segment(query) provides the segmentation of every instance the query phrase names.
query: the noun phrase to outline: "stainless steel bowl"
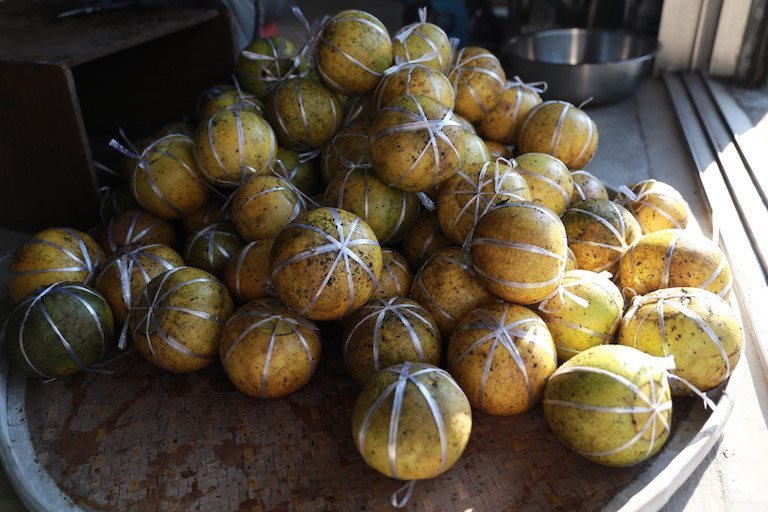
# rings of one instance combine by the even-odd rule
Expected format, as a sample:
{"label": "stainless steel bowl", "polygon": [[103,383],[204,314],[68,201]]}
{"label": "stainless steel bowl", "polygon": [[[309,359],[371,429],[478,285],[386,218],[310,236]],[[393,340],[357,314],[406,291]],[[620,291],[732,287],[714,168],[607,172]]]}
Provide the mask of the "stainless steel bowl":
{"label": "stainless steel bowl", "polygon": [[562,99],[577,105],[592,96],[594,104],[605,104],[621,99],[634,91],[643,76],[649,74],[658,45],[657,41],[649,37],[626,32],[575,28],[546,30],[514,38],[506,42],[502,48],[502,54],[506,61],[506,70],[508,77],[519,75],[524,82],[546,81],[549,87],[543,97],[547,99]]}

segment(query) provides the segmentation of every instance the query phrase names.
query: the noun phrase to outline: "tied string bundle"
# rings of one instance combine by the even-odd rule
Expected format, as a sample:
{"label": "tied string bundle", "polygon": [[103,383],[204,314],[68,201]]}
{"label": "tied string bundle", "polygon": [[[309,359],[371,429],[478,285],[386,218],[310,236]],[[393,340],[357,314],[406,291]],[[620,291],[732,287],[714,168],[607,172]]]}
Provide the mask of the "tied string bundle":
{"label": "tied string bundle", "polygon": [[461,320],[445,310],[429,291],[424,283],[423,275],[426,270],[437,264],[444,264],[458,267],[460,270],[472,276],[476,275],[467,248],[466,252],[462,251],[457,257],[453,257],[442,254],[435,254],[421,267],[414,278],[413,285],[438,314],[450,322],[455,323]]}
{"label": "tied string bundle", "polygon": [[326,150],[322,153],[326,164],[331,157],[335,158],[346,170],[363,169],[373,169],[368,150],[358,155],[350,156],[339,147],[341,142],[346,138],[363,140],[366,145],[368,145],[369,139],[369,134],[363,130],[354,130],[347,128],[342,128],[337,135],[334,136]]}
{"label": "tied string bundle", "polygon": [[[430,188],[438,185],[441,167],[440,146],[439,141],[446,145],[455,154],[457,161],[461,163],[461,154],[447,135],[443,132],[443,128],[452,126],[461,127],[460,123],[452,118],[454,113],[449,110],[441,119],[429,119],[416,97],[410,95],[405,97],[410,99],[416,111],[414,112],[400,106],[386,106],[380,112],[393,111],[405,118],[406,122],[386,128],[370,137],[372,143],[391,134],[406,132],[426,132],[429,140],[414,162],[399,178],[396,182],[389,185],[396,187],[411,175],[424,157],[431,152],[434,162],[433,166],[434,172]],[[417,194],[424,205],[430,211],[434,210],[435,204],[422,192]]]}
{"label": "tied string bundle", "polygon": [[[588,198],[583,188],[576,179],[572,179],[574,188],[580,199],[581,200],[585,200]],[[597,177],[590,173],[581,169],[576,171],[571,171],[571,176],[573,177],[578,175],[585,176],[590,179],[598,182],[600,181]],[[618,201],[614,201],[620,204],[623,204]]]}
{"label": "tied string bundle", "polygon": [[612,234],[616,241],[615,245],[589,240],[574,238],[570,240],[571,245],[576,244],[581,244],[606,249],[616,253],[616,256],[607,263],[596,269],[593,270],[598,273],[615,267],[622,257],[628,251],[629,246],[626,242],[627,230],[625,222],[618,205],[612,202],[608,202],[615,213],[618,224],[618,228],[603,217],[592,212],[579,208],[571,208],[567,211],[576,212],[596,221]]}
{"label": "tied string bundle", "polygon": [[[299,114],[298,119],[301,120],[304,137],[306,141],[312,140],[312,132],[309,124],[309,120],[313,113],[306,110],[303,98],[303,81],[297,80],[286,85],[293,87],[298,105]],[[280,111],[279,102],[275,101],[273,112],[276,121],[280,128],[282,135],[290,141],[290,147],[293,149],[299,148],[305,150],[315,148],[307,148],[307,143],[296,138],[288,127],[283,115]],[[338,111],[334,102],[335,94],[329,90],[327,98],[330,106],[331,115],[333,119],[332,123],[335,127],[337,117],[344,113]],[[282,87],[279,92],[283,91]]]}
{"label": "tied string bundle", "polygon": [[238,101],[232,105],[225,107],[225,110],[234,110],[239,109],[250,110],[260,115],[263,115],[262,105],[258,100],[255,95],[244,93],[236,76],[232,73],[231,77],[233,81],[238,99]]}
{"label": "tied string bundle", "polygon": [[[528,114],[521,128],[521,133],[524,133],[529,122],[534,118],[537,111],[549,105],[555,104],[559,104],[563,106],[553,131],[549,149],[547,153],[552,155],[556,155],[560,142],[565,121],[571,109],[576,108],[570,103],[560,100],[549,100],[535,106]],[[583,146],[574,161],[580,160],[589,147],[590,143],[592,139],[595,127],[594,123],[590,120],[588,123],[588,132]],[[581,109],[593,100],[592,96],[581,103],[577,108]]]}
{"label": "tied string bundle", "polygon": [[[448,381],[460,391],[459,386],[447,372],[439,368],[418,363],[408,362],[387,368],[381,371],[393,373],[397,376],[397,380],[384,389],[374,402],[362,420],[357,436],[357,442],[360,452],[364,451],[367,434],[372,420],[375,415],[387,402],[391,402],[391,411],[389,421],[387,444],[387,454],[391,476],[399,480],[397,468],[397,441],[399,430],[400,418],[405,394],[409,387],[418,392],[416,396],[421,398],[430,410],[431,418],[438,433],[441,450],[439,473],[445,471],[448,460],[448,444],[445,422],[439,407],[427,387],[418,377],[434,373]],[[415,487],[415,480],[410,480],[393,494],[390,499],[392,506],[399,508],[405,507]]]}
{"label": "tied string bundle", "polygon": [[165,220],[158,217],[148,225],[142,229],[138,229],[138,224],[145,213],[141,211],[137,211],[131,217],[131,221],[125,234],[124,239],[120,240],[116,240],[115,235],[115,222],[116,216],[111,218],[108,223],[106,230],[108,243],[110,251],[115,252],[120,248],[140,243],[144,237],[148,235],[159,225]]}
{"label": "tied string bundle", "polygon": [[21,354],[28,367],[46,384],[59,378],[44,373],[33,364],[25,348],[25,331],[30,317],[37,309],[66,352],[68,356],[82,372],[108,374],[112,371],[100,369],[97,365],[89,367],[84,363],[59,327],[54,321],[45,304],[46,298],[54,294],[64,294],[74,299],[92,319],[100,336],[101,353],[98,359],[103,359],[107,351],[107,342],[105,328],[95,309],[79,294],[85,294],[103,300],[99,294],[80,284],[68,283],[54,283],[42,289],[37,293],[29,295],[16,305],[7,319],[0,334],[0,338],[7,342],[6,338],[9,319],[18,311],[24,311],[19,327],[18,335],[19,347]]}
{"label": "tied string bundle", "polygon": [[483,100],[471,84],[470,80],[477,73],[488,76],[503,88],[505,84],[504,80],[499,74],[492,70],[482,66],[482,59],[498,60],[492,53],[482,53],[475,55],[464,55],[469,48],[465,47],[458,51],[454,59],[454,64],[447,77],[451,82],[455,92],[458,96],[459,87],[464,85],[476,104],[483,114],[483,118],[487,116],[489,112],[485,105]]}
{"label": "tied string bundle", "polygon": [[140,316],[133,329],[132,335],[135,340],[139,335],[146,338],[148,351],[154,359],[154,363],[163,366],[156,354],[153,339],[155,335],[168,347],[184,356],[208,360],[215,359],[215,355],[202,354],[195,352],[187,347],[168,333],[158,317],[162,316],[162,312],[177,312],[212,322],[217,325],[224,325],[226,320],[212,315],[206,312],[184,307],[170,305],[165,302],[172,294],[185,287],[200,283],[208,283],[220,285],[214,278],[200,277],[187,280],[165,289],[166,283],[177,272],[188,267],[177,267],[165,273],[153,294],[147,286],[142,293],[142,298],[146,302],[146,306],[138,304],[133,306],[131,314],[135,318]]}
{"label": "tied string bundle", "polygon": [[26,245],[43,245],[54,248],[64,254],[73,264],[66,267],[45,268],[41,269],[20,270],[8,272],[11,277],[28,276],[46,273],[79,273],[86,272],[86,277],[81,281],[87,285],[94,279],[96,269],[100,265],[102,256],[101,250],[99,250],[93,259],[83,239],[74,231],[68,228],[58,228],[66,233],[76,241],[78,252],[76,253],[69,249],[57,243],[46,240],[34,238],[28,241]]}
{"label": "tied string bundle", "polygon": [[557,191],[563,198],[566,205],[569,204],[571,197],[565,188],[556,181],[548,176],[535,172],[529,171],[522,167],[518,167],[516,170],[520,175],[544,182],[551,188]]}
{"label": "tied string bundle", "polygon": [[[427,6],[418,8],[418,13],[419,21],[408,25],[399,30],[393,37],[393,41],[399,42],[402,46],[404,53],[403,62],[428,62],[436,58],[440,69],[446,69],[449,63],[444,62],[440,50],[437,46],[434,41],[418,30],[427,24]],[[409,47],[407,43],[408,39],[413,36],[417,37],[431,49],[427,53],[419,57],[415,57],[411,56]]]}
{"label": "tied string bundle", "polygon": [[122,250],[123,252],[110,260],[100,269],[99,279],[114,267],[117,272],[122,299],[128,310],[128,315],[125,320],[118,339],[118,349],[125,350],[127,343],[127,335],[134,298],[132,292],[132,285],[135,275],[139,276],[146,286],[155,276],[150,274],[146,266],[146,260],[156,264],[169,271],[176,267],[170,261],[148,251],[155,248],[166,247],[161,244],[150,244]]}
{"label": "tied string bundle", "polygon": [[352,312],[355,302],[355,289],[351,267],[354,262],[361,267],[371,281],[374,289],[378,287],[378,281],[373,270],[352,248],[357,246],[366,245],[380,246],[377,240],[364,238],[353,238],[357,227],[361,221],[360,217],[355,218],[346,233],[337,209],[329,208],[337,233],[331,234],[315,226],[297,222],[290,223],[286,228],[305,230],[315,234],[327,243],[303,251],[282,262],[273,269],[270,277],[273,282],[276,275],[284,269],[298,262],[313,258],[319,255],[329,253],[336,253],[333,261],[320,284],[316,292],[307,304],[298,313],[304,316],[315,305],[342,262],[347,282],[349,297],[348,305],[342,316],[345,316]]}
{"label": "tied string bundle", "polygon": [[407,276],[410,275],[410,269],[395,256],[395,252],[390,249],[382,248],[382,254],[391,253],[392,257],[385,261],[383,261],[382,268],[382,273],[387,272],[395,286],[397,295],[401,297],[404,292],[407,296],[410,291],[405,289],[400,277],[398,274],[396,269],[398,269]]}
{"label": "tied string bundle", "polygon": [[191,237],[187,243],[187,250],[185,256],[185,260],[189,259],[189,253],[198,240],[203,240],[206,245],[206,255],[208,263],[211,267],[215,266],[215,259],[218,252],[225,260],[229,260],[233,256],[217,239],[217,237],[232,238],[240,239],[236,233],[220,229],[222,222],[217,222],[198,231]]}
{"label": "tied string bundle", "polygon": [[260,398],[267,398],[267,387],[269,371],[271,366],[273,352],[282,327],[287,327],[298,339],[306,354],[309,365],[309,376],[314,373],[317,362],[314,358],[310,347],[302,329],[317,333],[318,329],[313,323],[302,317],[293,313],[288,309],[280,305],[278,300],[258,300],[249,302],[248,308],[241,308],[230,318],[229,322],[234,322],[240,319],[248,319],[252,323],[240,333],[230,346],[223,358],[223,362],[226,368],[234,351],[246,338],[249,334],[258,329],[271,328],[262,375],[260,386]]}
{"label": "tied string bundle", "polygon": [[497,319],[485,309],[479,308],[470,313],[471,320],[461,324],[455,332],[475,331],[479,337],[468,346],[455,360],[454,366],[458,367],[465,358],[484,345],[489,344],[483,366],[483,370],[478,391],[478,399],[479,407],[483,409],[485,391],[491,372],[495,352],[499,346],[504,350],[515,363],[524,379],[529,401],[533,402],[535,398],[535,392],[529,376],[525,362],[517,344],[522,343],[532,344],[542,349],[552,358],[555,367],[557,363],[557,357],[551,347],[541,341],[540,333],[547,331],[545,322],[537,317],[520,319],[511,322],[506,319],[511,305],[505,303],[502,313]]}
{"label": "tied string bundle", "polygon": [[434,332],[435,336],[439,337],[432,324],[423,314],[429,314],[423,307],[415,303],[402,302],[403,298],[397,296],[386,299],[376,299],[369,302],[358,311],[356,318],[359,318],[358,322],[350,329],[344,343],[345,364],[349,365],[347,358],[349,344],[361,326],[370,320],[375,318],[372,340],[372,351],[375,372],[381,369],[380,358],[381,332],[384,321],[393,316],[406,328],[411,342],[417,353],[419,361],[423,361],[426,357],[421,342],[413,324],[418,321],[429,330]]}
{"label": "tied string bundle", "polygon": [[[522,282],[506,280],[479,269],[473,264],[476,274],[503,286],[519,289],[533,289],[550,286],[561,281],[565,270],[567,259],[565,254],[561,255],[538,246],[526,243],[485,237],[476,237],[471,232],[464,245],[470,247],[462,250],[469,250],[473,247],[481,245],[493,245],[509,249],[532,253],[554,259],[559,262],[556,273],[549,279],[536,282]],[[560,223],[559,218],[550,210],[530,202],[505,202],[496,204],[491,210],[499,208],[514,207],[527,208],[535,210],[552,220],[554,224]],[[562,230],[563,247],[568,247],[568,242],[565,230]]]}
{"label": "tied string bundle", "polygon": [[666,211],[654,204],[646,200],[650,196],[657,196],[666,198],[673,201],[679,200],[658,190],[653,190],[653,180],[644,180],[634,185],[634,190],[624,185],[619,186],[619,194],[615,201],[627,208],[636,216],[639,211],[643,208],[649,208],[666,219],[677,229],[685,229],[680,223]]}
{"label": "tied string bundle", "polygon": [[527,83],[523,81],[519,75],[514,75],[511,80],[507,81],[505,85],[505,89],[516,88],[527,90],[536,93],[537,95],[542,94],[546,92],[548,88],[548,84],[544,81],[532,82]]}

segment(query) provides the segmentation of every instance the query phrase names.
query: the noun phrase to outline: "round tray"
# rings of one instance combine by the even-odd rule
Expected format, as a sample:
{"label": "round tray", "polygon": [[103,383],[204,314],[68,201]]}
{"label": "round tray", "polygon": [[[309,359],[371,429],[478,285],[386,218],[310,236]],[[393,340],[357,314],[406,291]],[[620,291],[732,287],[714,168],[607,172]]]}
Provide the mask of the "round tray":
{"label": "round tray", "polygon": [[[331,340],[315,377],[304,389],[286,398],[268,401],[252,398],[235,390],[218,364],[190,375],[173,375],[154,368],[134,352],[111,364],[112,375],[89,373],[47,383],[28,379],[4,360],[0,373],[0,454],[10,478],[23,501],[31,510],[372,510],[389,509],[389,496],[402,485],[369,469],[354,448],[349,420],[359,387],[345,372],[338,348]],[[472,438],[462,458],[442,477],[418,482],[408,507],[413,510],[448,511],[516,509],[529,510],[651,510],[660,508],[693,471],[719,437],[733,404],[727,385],[710,394],[719,404],[713,413],[703,408],[699,399],[676,400],[670,441],[658,456],[636,467],[619,469],[597,466],[568,451],[548,429],[540,407],[514,417],[494,417],[475,411]]]}

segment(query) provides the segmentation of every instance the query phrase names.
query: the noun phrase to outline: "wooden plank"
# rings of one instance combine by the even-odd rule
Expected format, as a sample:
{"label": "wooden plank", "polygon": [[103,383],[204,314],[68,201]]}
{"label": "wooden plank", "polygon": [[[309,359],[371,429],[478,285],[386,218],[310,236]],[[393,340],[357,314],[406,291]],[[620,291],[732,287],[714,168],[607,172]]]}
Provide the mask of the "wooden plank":
{"label": "wooden plank", "polygon": [[768,375],[768,316],[764,313],[768,305],[768,281],[740,219],[739,212],[718,167],[717,154],[707,140],[707,135],[697,117],[695,109],[680,77],[666,74],[664,80],[679,120],[681,129],[689,146],[694,161],[699,171],[702,187],[712,210],[715,240],[719,240],[721,246],[728,256],[734,275],[734,289],[740,302],[743,306],[742,312],[747,338],[755,341],[756,349],[762,364],[764,373]]}
{"label": "wooden plank", "polygon": [[704,70],[708,68],[715,39],[719,18],[720,11],[724,0],[703,0],[702,7],[699,15],[696,36],[692,52],[691,65],[691,70]]}
{"label": "wooden plank", "polygon": [[698,21],[703,5],[703,0],[689,0],[684,2],[678,1],[667,1],[663,3],[658,39],[660,43],[660,49],[655,61],[656,69],[667,71],[690,70],[692,63],[693,50],[698,30]]}
{"label": "wooden plank", "polygon": [[720,14],[709,64],[709,72],[714,75],[723,76],[733,76],[736,71],[749,16],[752,0],[724,0]]}

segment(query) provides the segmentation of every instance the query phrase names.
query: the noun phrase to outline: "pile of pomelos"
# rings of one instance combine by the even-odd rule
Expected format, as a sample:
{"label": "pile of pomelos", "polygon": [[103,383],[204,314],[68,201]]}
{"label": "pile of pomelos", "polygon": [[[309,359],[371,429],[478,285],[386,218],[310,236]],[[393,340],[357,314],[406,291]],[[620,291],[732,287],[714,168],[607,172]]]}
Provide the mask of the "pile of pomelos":
{"label": "pile of pomelos", "polygon": [[383,474],[403,480],[429,479],[449,469],[460,457],[470,437],[473,408],[494,415],[522,414],[541,402],[551,429],[569,448],[598,463],[621,466],[637,463],[659,451],[670,433],[672,396],[710,390],[728,378],[739,358],[744,338],[738,319],[725,301],[732,285],[729,264],[717,244],[685,229],[689,212],[683,197],[669,185],[649,179],[624,188],[612,201],[599,179],[584,170],[598,148],[598,128],[583,110],[566,102],[540,100],[541,86],[508,80],[498,58],[481,47],[454,48],[443,30],[422,18],[391,36],[379,20],[365,12],[350,9],[315,24],[303,49],[281,37],[256,40],[243,51],[237,65],[238,86],[215,86],[200,96],[197,129],[177,123],[136,144],[117,142],[131,189],[116,189],[105,199],[100,240],[70,228],[43,230],[18,250],[11,263],[10,295],[17,303],[5,330],[13,361],[31,375],[47,380],[97,368],[119,337],[121,348],[130,339],[148,361],[171,372],[195,372],[219,358],[234,386],[255,397],[276,398],[295,392],[310,381],[321,356],[322,343],[316,321],[337,321],[349,374],[363,386],[352,419],[354,439],[365,461]]}

